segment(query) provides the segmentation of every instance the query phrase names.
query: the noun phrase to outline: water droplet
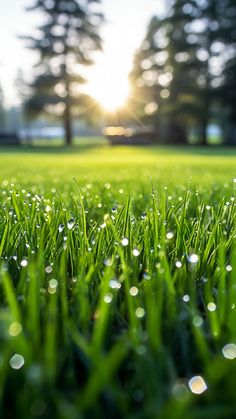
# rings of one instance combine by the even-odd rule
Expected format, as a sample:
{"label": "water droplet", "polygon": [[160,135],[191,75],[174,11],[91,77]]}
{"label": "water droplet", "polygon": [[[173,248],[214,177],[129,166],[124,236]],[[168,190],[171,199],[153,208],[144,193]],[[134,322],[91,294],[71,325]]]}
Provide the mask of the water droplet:
{"label": "water droplet", "polygon": [[104,297],[103,299],[105,303],[110,304],[112,302],[113,296],[111,293],[107,293]]}
{"label": "water droplet", "polygon": [[144,220],[145,220],[147,216],[146,212],[143,212],[141,215],[141,219]]}
{"label": "water droplet", "polygon": [[145,312],[144,308],[140,307],[138,307],[135,312],[136,316],[139,318],[143,318],[145,316]]}
{"label": "water droplet", "polygon": [[133,286],[133,287],[130,288],[130,295],[133,296],[137,296],[138,292],[139,292],[138,288]]}
{"label": "water droplet", "polygon": [[228,359],[232,360],[236,358],[236,345],[234,343],[231,343],[227,344],[223,347],[222,352],[224,357]]}
{"label": "water droplet", "polygon": [[226,271],[229,272],[233,271],[232,270],[232,266],[231,265],[227,265],[226,267]]}
{"label": "water droplet", "polygon": [[45,269],[45,272],[49,274],[50,273],[51,273],[53,269],[52,268],[51,266],[47,266]]}
{"label": "water droplet", "polygon": [[26,267],[28,265],[28,261],[25,259],[23,259],[20,263],[20,264],[22,267]]}
{"label": "water droplet", "polygon": [[181,268],[182,267],[182,263],[180,261],[176,261],[175,265],[177,268]]}
{"label": "water droplet", "polygon": [[122,246],[126,247],[127,245],[128,247],[129,242],[130,241],[126,238],[123,238],[121,241]]}
{"label": "water droplet", "polygon": [[55,279],[51,279],[49,282],[49,287],[53,289],[56,288],[57,288],[58,284],[58,281]]}
{"label": "water droplet", "polygon": [[113,264],[113,260],[110,258],[108,258],[104,260],[104,265],[107,266],[112,266]]}
{"label": "water droplet", "polygon": [[169,232],[166,234],[166,238],[169,240],[171,240],[174,236],[173,232],[169,231],[171,232]]}
{"label": "water droplet", "polygon": [[58,229],[59,233],[60,233],[64,230],[65,226],[64,224],[59,224]]}
{"label": "water droplet", "polygon": [[67,223],[67,226],[70,231],[74,226],[75,222],[75,221],[72,217]]}
{"label": "water droplet", "polygon": [[21,324],[17,322],[13,322],[9,327],[8,331],[10,336],[16,337],[17,336],[21,333],[22,329],[22,328]]}
{"label": "water droplet", "polygon": [[213,302],[209,302],[207,306],[207,309],[212,312],[216,310],[216,304]]}
{"label": "water droplet", "polygon": [[17,370],[21,368],[24,364],[24,357],[22,355],[18,354],[14,354],[10,360],[10,363],[9,361],[11,368],[12,368]]}
{"label": "water droplet", "polygon": [[193,325],[196,327],[201,327],[203,323],[203,318],[201,316],[197,315],[195,317],[194,315],[193,321]]}
{"label": "water droplet", "polygon": [[139,250],[135,248],[134,250],[133,248],[133,252],[132,252],[135,257],[138,257],[140,254]]}
{"label": "water droplet", "polygon": [[195,376],[191,378],[188,383],[189,387],[192,392],[192,393],[197,394],[201,394],[205,391],[207,390],[207,385],[203,378],[200,376]]}
{"label": "water droplet", "polygon": [[185,402],[189,397],[189,392],[187,387],[183,381],[182,383],[180,379],[179,381],[177,381],[173,387],[172,392],[175,399],[181,402]]}
{"label": "water droplet", "polygon": [[198,255],[193,253],[194,254],[189,255],[188,258],[189,263],[193,264],[197,264],[199,260],[199,259]]}
{"label": "water droplet", "polygon": [[190,300],[190,296],[187,294],[183,296],[183,301],[185,302],[189,302]]}
{"label": "water droplet", "polygon": [[121,288],[121,284],[115,279],[113,279],[109,281],[109,284],[112,289],[119,289]]}
{"label": "water droplet", "polygon": [[45,210],[46,214],[47,213],[51,211],[51,207],[48,205],[46,205]]}

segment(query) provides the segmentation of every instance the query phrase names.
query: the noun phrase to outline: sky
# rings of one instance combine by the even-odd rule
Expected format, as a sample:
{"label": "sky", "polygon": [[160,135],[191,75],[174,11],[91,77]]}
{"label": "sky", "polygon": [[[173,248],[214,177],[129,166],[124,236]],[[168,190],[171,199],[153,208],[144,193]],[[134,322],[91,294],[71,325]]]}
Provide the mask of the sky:
{"label": "sky", "polygon": [[[163,11],[165,0],[103,0],[101,7],[106,19],[106,23],[102,29],[101,34],[104,41],[103,48],[103,52],[96,57],[96,61],[93,67],[86,71],[86,76],[88,80],[87,87],[87,91],[107,106],[112,105],[111,97],[116,97],[116,105],[123,101],[125,95],[128,94],[128,75],[132,67],[133,57],[135,50],[139,47],[144,36],[149,21],[151,17]],[[22,40],[17,37],[19,35],[31,35],[35,26],[40,23],[38,13],[33,13],[25,12],[25,6],[32,4],[32,0],[0,0],[0,81],[4,90],[5,104],[9,106],[16,104],[17,100],[14,87],[14,82],[18,70],[22,69],[27,77],[30,77],[34,63],[37,61],[37,55],[32,51],[26,49]]]}

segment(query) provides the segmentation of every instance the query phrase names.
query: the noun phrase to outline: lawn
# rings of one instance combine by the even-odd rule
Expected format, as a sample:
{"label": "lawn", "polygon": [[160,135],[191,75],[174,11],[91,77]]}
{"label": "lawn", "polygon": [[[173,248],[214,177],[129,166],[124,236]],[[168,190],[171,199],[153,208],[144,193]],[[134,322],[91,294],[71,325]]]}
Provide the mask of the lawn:
{"label": "lawn", "polygon": [[236,180],[236,150],[228,148],[172,147],[108,147],[106,143],[99,145],[95,142],[68,149],[56,147],[29,147],[0,150],[0,378],[0,418],[13,419],[88,419],[118,418],[131,419],[230,419],[236,415],[235,387],[236,365],[236,214],[235,200]]}

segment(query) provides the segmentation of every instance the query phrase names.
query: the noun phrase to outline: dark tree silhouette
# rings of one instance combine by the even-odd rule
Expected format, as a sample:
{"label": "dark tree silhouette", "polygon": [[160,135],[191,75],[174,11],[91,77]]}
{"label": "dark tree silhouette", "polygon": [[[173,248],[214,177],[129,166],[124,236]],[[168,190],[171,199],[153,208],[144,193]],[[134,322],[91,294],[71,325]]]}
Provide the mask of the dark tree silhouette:
{"label": "dark tree silhouette", "polygon": [[40,19],[43,23],[36,28],[36,32],[34,36],[25,37],[28,48],[39,52],[39,60],[35,68],[35,76],[31,86],[32,93],[26,104],[26,109],[27,113],[33,116],[43,112],[47,112],[63,118],[66,144],[69,145],[72,143],[72,118],[73,112],[81,113],[90,102],[89,97],[81,93],[80,88],[81,84],[86,82],[85,78],[81,75],[81,68],[93,64],[92,53],[102,49],[102,41],[99,33],[99,29],[103,19],[103,15],[97,10],[97,6],[100,0],[35,0],[33,5],[26,10],[31,11],[38,11]]}

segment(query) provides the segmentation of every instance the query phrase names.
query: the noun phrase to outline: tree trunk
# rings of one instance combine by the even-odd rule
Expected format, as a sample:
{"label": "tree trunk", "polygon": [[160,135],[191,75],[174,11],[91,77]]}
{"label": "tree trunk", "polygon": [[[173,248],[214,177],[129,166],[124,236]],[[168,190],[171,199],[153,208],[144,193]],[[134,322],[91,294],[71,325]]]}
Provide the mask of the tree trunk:
{"label": "tree trunk", "polygon": [[72,144],[72,129],[71,112],[70,106],[67,102],[64,113],[64,124],[65,138],[65,142],[66,146],[71,146]]}
{"label": "tree trunk", "polygon": [[208,124],[208,120],[207,118],[202,121],[201,134],[201,145],[202,145],[206,146],[207,144],[207,139],[208,137],[207,132]]}

